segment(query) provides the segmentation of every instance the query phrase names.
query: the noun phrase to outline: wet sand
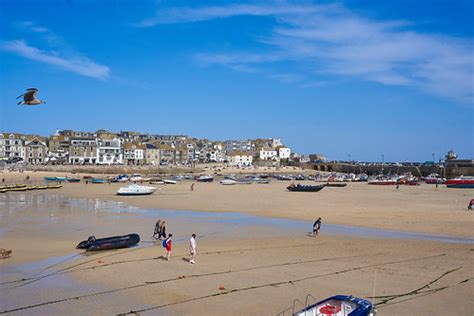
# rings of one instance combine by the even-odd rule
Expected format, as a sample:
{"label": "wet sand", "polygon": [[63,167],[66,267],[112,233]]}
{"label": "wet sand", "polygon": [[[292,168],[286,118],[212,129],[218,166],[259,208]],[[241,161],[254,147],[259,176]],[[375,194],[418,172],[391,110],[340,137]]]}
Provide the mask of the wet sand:
{"label": "wet sand", "polygon": [[[284,189],[288,182],[274,182],[269,185],[220,186],[216,183],[195,185],[195,191],[189,192],[189,183],[163,187],[152,196],[137,198],[118,197],[114,194],[119,185],[66,184],[58,191],[11,193],[1,196],[0,246],[14,249],[12,258],[1,261],[0,312],[29,307],[12,313],[21,315],[80,314],[114,314],[138,311],[145,315],[212,315],[275,314],[291,306],[295,298],[303,301],[308,292],[319,299],[338,294],[350,294],[375,301],[380,315],[435,315],[446,314],[473,315],[474,245],[397,239],[386,239],[324,234],[325,223],[372,227],[451,236],[472,237],[473,223],[472,213],[466,212],[464,202],[469,198],[470,190],[452,190],[430,186],[392,188],[370,187],[366,184],[350,184],[345,188],[327,188],[316,194],[287,193]],[[253,215],[308,220],[309,229],[315,216],[323,216],[323,232],[318,238],[307,237],[304,233],[284,226],[274,229],[258,224],[236,225],[233,221],[201,219],[190,216],[170,217],[167,230],[176,236],[171,262],[157,259],[164,251],[160,244],[153,244],[149,238],[155,219],[139,210],[160,208],[216,212],[217,217],[224,212],[240,212]],[[138,231],[144,241],[142,247],[84,255],[73,248],[79,241],[99,232],[104,235]],[[197,264],[192,265],[187,262],[187,239],[193,230],[199,234]],[[30,174],[33,181],[44,175]],[[24,277],[33,279],[15,282]]]}

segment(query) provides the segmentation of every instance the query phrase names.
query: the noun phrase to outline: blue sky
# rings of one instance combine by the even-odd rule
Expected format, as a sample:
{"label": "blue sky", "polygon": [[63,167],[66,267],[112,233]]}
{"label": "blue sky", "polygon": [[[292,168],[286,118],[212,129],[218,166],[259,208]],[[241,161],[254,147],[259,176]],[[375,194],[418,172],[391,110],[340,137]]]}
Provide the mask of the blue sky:
{"label": "blue sky", "polygon": [[[357,1],[251,1],[247,2],[215,1],[10,1],[0,0],[0,130],[49,135],[57,129],[92,131],[103,128],[113,131],[130,130],[163,134],[182,134],[218,140],[266,137],[281,137],[289,147],[301,153],[322,153],[333,159],[374,160],[398,161],[431,160],[432,153],[441,158],[451,147],[463,158],[474,158],[473,101],[474,81],[473,40],[474,30],[473,1]],[[30,86],[40,89],[39,95],[47,104],[35,107],[17,107],[15,98]]]}

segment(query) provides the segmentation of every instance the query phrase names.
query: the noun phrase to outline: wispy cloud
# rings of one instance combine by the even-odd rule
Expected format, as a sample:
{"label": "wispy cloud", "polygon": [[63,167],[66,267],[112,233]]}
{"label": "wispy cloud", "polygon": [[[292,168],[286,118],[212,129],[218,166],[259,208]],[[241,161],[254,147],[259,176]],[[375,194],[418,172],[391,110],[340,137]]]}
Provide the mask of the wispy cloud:
{"label": "wispy cloud", "polygon": [[65,70],[71,72],[84,76],[103,80],[109,78],[110,74],[110,68],[106,66],[97,63],[71,49],[62,39],[49,29],[45,27],[36,25],[30,21],[15,22],[16,26],[24,29],[32,33],[40,34],[41,38],[45,41],[49,49],[43,49],[30,45],[24,40],[0,41],[0,51],[12,53],[27,59],[55,66]]}
{"label": "wispy cloud", "polygon": [[277,2],[272,4],[215,6],[198,8],[180,7],[158,10],[155,16],[136,24],[141,27],[149,27],[161,24],[197,22],[243,15],[274,17],[273,29],[270,35],[260,39],[259,44],[265,44],[265,49],[258,53],[244,51],[228,53],[214,52],[200,53],[195,56],[200,63],[220,65],[237,70],[249,67],[257,73],[260,65],[276,62],[285,62],[288,69],[283,71],[290,73],[295,72],[293,67],[295,63],[306,66],[295,68],[308,70],[301,73],[309,82],[325,80],[324,76],[337,76],[365,80],[387,85],[398,85],[414,87],[435,94],[471,103],[474,99],[474,62],[472,56],[474,45],[472,39],[460,39],[444,35],[416,32],[413,22],[400,20],[377,20],[363,16],[339,4],[312,4],[298,5],[282,2]]}

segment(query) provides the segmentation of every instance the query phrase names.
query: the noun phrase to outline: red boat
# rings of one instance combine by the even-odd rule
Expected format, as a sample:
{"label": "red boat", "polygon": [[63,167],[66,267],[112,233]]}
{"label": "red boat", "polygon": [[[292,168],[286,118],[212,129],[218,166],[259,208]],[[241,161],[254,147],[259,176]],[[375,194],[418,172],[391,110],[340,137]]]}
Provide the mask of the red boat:
{"label": "red boat", "polygon": [[446,186],[449,188],[474,188],[474,177],[467,177],[461,176],[461,177],[449,180],[445,182]]}
{"label": "red boat", "polygon": [[433,173],[429,175],[425,178],[425,183],[430,184],[444,184],[446,180],[447,179],[442,178],[439,174]]}

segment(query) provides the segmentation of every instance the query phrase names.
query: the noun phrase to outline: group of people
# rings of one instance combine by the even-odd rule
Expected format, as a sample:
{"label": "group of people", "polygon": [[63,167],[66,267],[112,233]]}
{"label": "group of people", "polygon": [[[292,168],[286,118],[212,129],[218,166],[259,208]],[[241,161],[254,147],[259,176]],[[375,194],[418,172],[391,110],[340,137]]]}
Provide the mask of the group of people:
{"label": "group of people", "polygon": [[[166,234],[166,225],[165,227],[166,221],[158,220],[155,225],[154,233],[152,237],[161,241],[163,236],[162,245],[166,252],[162,259],[169,261],[171,255],[172,249],[172,240],[173,234],[170,233],[167,237]],[[197,251],[196,236],[194,232],[189,239],[189,263],[195,264],[195,258]],[[158,235],[158,237],[155,236]]]}

